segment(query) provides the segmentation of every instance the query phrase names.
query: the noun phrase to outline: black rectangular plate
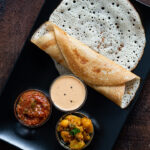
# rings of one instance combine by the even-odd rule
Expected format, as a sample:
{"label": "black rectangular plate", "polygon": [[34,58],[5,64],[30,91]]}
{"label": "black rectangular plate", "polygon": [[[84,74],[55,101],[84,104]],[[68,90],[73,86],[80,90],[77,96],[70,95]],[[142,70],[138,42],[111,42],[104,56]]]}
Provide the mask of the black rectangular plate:
{"label": "black rectangular plate", "polygon": [[[19,93],[27,89],[34,88],[41,90],[48,94],[49,87],[52,82],[58,75],[58,73],[54,66],[53,62],[50,57],[40,50],[30,42],[30,38],[34,31],[44,22],[48,20],[49,16],[56,7],[60,2],[60,0],[47,0],[44,5],[34,26],[23,48],[19,58],[0,97],[1,102],[0,107],[0,139],[5,141],[18,147],[22,149],[33,150],[56,150],[63,149],[58,143],[55,137],[55,126],[57,121],[63,113],[60,112],[53,107],[52,115],[49,121],[43,126],[39,128],[35,129],[30,129],[26,128],[19,124],[14,115],[13,108],[14,102]],[[122,110],[106,98],[101,95],[88,87],[88,98],[84,106],[80,111],[86,113],[93,120],[95,128],[95,135],[93,140],[91,144],[87,149],[94,150],[111,150],[128,115],[129,114],[138,98],[140,92],[143,86],[144,81],[149,71],[150,63],[150,14],[150,9],[137,3],[138,2],[133,1],[134,5],[138,11],[142,19],[146,34],[147,42],[143,57],[134,71],[135,74],[139,75],[142,79],[140,87],[132,104],[126,109]]]}

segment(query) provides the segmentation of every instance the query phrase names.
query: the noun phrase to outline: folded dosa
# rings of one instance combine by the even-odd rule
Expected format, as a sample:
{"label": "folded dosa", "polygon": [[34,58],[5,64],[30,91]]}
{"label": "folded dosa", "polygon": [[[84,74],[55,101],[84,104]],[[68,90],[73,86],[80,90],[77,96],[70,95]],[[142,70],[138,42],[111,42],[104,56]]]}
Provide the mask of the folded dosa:
{"label": "folded dosa", "polygon": [[76,39],[70,36],[56,25],[49,21],[41,26],[34,34],[31,39],[31,42],[38,46],[38,47],[44,51],[49,55],[57,62],[69,69],[72,73],[81,79],[87,84],[91,87],[111,100],[122,108],[127,107],[133,98],[139,86],[140,82],[140,77],[127,70],[114,62],[93,50],[87,46]]}

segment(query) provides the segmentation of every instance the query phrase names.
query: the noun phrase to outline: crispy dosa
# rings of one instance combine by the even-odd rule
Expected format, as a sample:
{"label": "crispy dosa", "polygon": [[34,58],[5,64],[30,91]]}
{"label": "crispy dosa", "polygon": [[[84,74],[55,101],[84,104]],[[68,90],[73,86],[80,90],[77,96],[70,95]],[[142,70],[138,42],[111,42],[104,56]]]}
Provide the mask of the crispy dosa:
{"label": "crispy dosa", "polygon": [[[133,70],[137,65],[141,58],[144,51],[145,43],[146,42],[144,30],[140,17],[138,13],[129,0],[62,0],[58,6],[53,12],[50,16],[49,20],[54,23],[70,35],[88,46],[104,56],[112,60],[128,70]],[[60,73],[60,67],[58,68],[59,65],[55,65]]]}
{"label": "crispy dosa", "polygon": [[114,62],[93,50],[81,42],[74,38],[69,35],[53,23],[49,21],[41,26],[34,34],[31,39],[31,42],[38,46],[38,47],[44,51],[60,64],[67,68],[75,75],[83,80],[87,84],[91,87],[111,100],[122,108],[127,107],[132,100],[139,86],[140,82],[140,77],[127,70]]}

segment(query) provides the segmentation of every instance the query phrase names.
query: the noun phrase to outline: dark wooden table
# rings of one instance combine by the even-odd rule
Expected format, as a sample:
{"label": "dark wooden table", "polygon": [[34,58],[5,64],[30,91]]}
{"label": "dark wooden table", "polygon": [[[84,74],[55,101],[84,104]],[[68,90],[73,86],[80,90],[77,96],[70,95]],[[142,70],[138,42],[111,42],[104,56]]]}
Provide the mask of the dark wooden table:
{"label": "dark wooden table", "polygon": [[[23,47],[24,42],[28,35],[30,30],[33,25],[35,20],[44,1],[45,0],[0,0],[0,91],[1,91],[13,67],[22,47]],[[150,74],[146,82],[139,99],[135,106],[126,123],[115,145],[114,150],[150,150]],[[0,141],[0,150],[16,150],[16,148],[5,143]]]}

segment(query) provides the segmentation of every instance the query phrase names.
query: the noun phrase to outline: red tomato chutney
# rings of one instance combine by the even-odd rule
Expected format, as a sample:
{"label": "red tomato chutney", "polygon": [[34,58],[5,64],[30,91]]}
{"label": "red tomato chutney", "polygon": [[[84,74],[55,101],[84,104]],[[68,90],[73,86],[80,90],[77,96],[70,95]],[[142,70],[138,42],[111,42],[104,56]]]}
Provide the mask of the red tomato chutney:
{"label": "red tomato chutney", "polygon": [[42,92],[35,90],[29,90],[22,93],[17,100],[16,105],[16,113],[17,117],[24,125],[31,126],[35,126],[40,125],[45,122],[48,118],[50,114],[50,109],[51,109],[49,100],[48,99]]}

